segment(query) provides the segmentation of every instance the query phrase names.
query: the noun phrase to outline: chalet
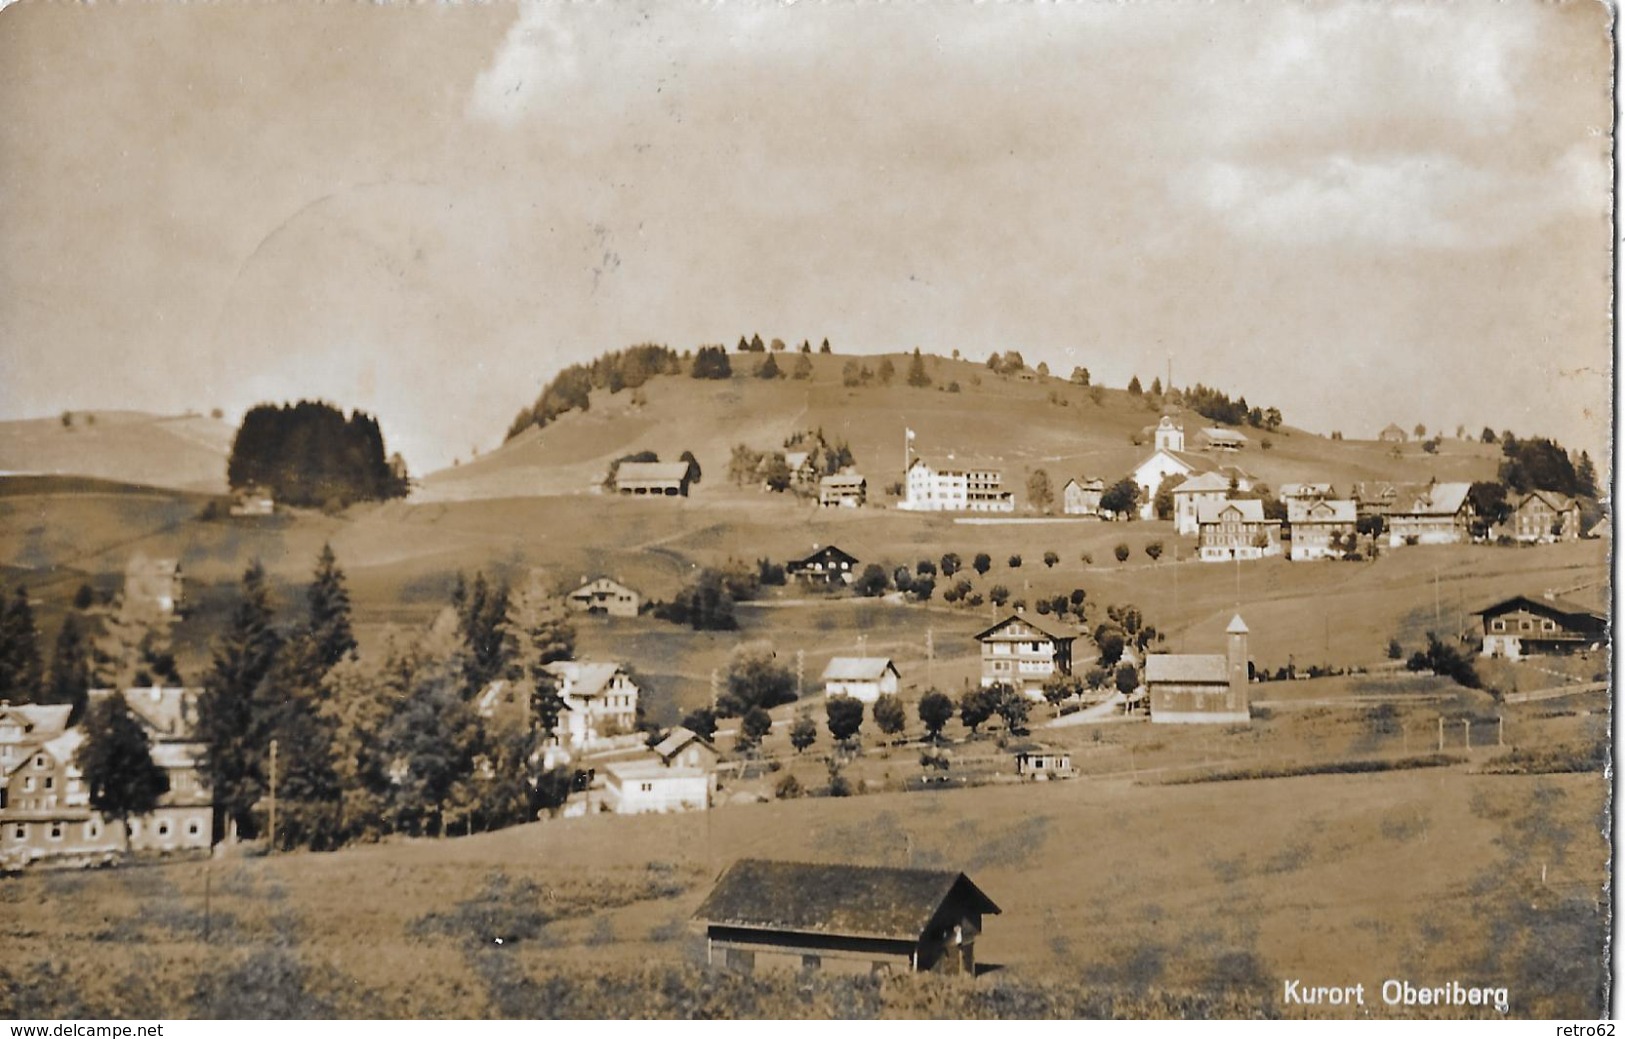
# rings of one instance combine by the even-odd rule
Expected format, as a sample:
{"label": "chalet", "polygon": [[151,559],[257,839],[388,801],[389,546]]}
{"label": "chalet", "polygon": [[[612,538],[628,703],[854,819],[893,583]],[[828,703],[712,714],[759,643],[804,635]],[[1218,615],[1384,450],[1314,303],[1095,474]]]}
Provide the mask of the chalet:
{"label": "chalet", "polygon": [[1278,496],[1283,502],[1300,501],[1306,503],[1335,497],[1335,487],[1329,483],[1297,482],[1287,482],[1280,485]]}
{"label": "chalet", "polygon": [[1395,424],[1391,423],[1378,434],[1378,440],[1382,442],[1400,444],[1404,443],[1409,439],[1407,431]]}
{"label": "chalet", "polygon": [[1017,611],[974,637],[982,646],[981,686],[1008,685],[1033,697],[1040,697],[1044,685],[1054,677],[1070,675],[1072,671],[1072,645],[1078,634],[1047,618],[1039,618]]}
{"label": "chalet", "polygon": [[1468,543],[1474,514],[1467,483],[1435,483],[1418,493],[1396,499],[1387,516],[1391,547],[1413,544]]}
{"label": "chalet", "polygon": [[823,477],[819,482],[819,506],[826,507],[860,508],[866,504],[867,488],[866,479],[859,473],[840,473]]}
{"label": "chalet", "polygon": [[1550,542],[1579,539],[1581,526],[1580,508],[1575,500],[1557,492],[1545,490],[1536,490],[1519,497],[1504,528],[1513,539],[1525,542]]}
{"label": "chalet", "polygon": [[1144,679],[1150,702],[1150,721],[1161,724],[1248,724],[1250,720],[1249,692],[1250,670],[1247,647],[1248,628],[1238,613],[1227,628],[1227,652],[1223,654],[1150,654],[1145,659]]}
{"label": "chalet", "polygon": [[1172,488],[1175,527],[1179,534],[1193,536],[1199,533],[1198,515],[1199,507],[1202,503],[1216,503],[1228,500],[1232,490],[1230,481],[1217,472],[1207,472],[1188,478]]}
{"label": "chalet", "polygon": [[688,496],[692,475],[692,468],[689,462],[680,461],[671,463],[651,462],[623,462],[617,468],[614,479],[615,490],[622,495],[644,496],[648,495],[669,496]]}
{"label": "chalet", "polygon": [[1587,606],[1550,596],[1541,597],[1518,595],[1498,602],[1474,613],[1482,619],[1483,641],[1481,655],[1515,660],[1528,655],[1556,653],[1607,645],[1608,618],[1605,613]]}
{"label": "chalet", "polygon": [[1063,514],[1096,517],[1100,517],[1100,501],[1106,488],[1102,478],[1074,478],[1069,480],[1063,489]]}
{"label": "chalet", "polygon": [[1000,913],[1000,908],[962,873],[952,871],[799,863],[744,859],[729,867],[694,915],[706,925],[707,961],[747,973],[756,970],[823,970],[862,974],[927,971],[971,975],[975,972],[974,946],[986,915]]}
{"label": "chalet", "polygon": [[1294,561],[1323,559],[1342,555],[1345,546],[1353,548],[1352,538],[1356,535],[1357,511],[1355,501],[1317,498],[1293,497],[1285,501],[1291,544],[1289,558]]}
{"label": "chalet", "polygon": [[184,580],[179,563],[173,559],[150,559],[140,551],[132,555],[126,566],[124,585],[124,599],[127,604],[154,609],[160,614],[171,615],[183,611],[185,605]]}
{"label": "chalet", "polygon": [[913,458],[906,473],[904,501],[897,507],[912,511],[1014,512],[1014,493],[1003,489],[1002,466],[991,461],[956,458],[950,455],[942,459]]}
{"label": "chalet", "polygon": [[1168,416],[1164,416],[1154,431],[1154,451],[1128,475],[1139,488],[1141,501],[1140,518],[1148,520],[1155,518],[1155,495],[1165,479],[1175,475],[1187,478],[1203,473],[1212,472],[1218,468],[1211,460],[1185,451],[1184,431]]}
{"label": "chalet", "polygon": [[683,726],[678,726],[666,734],[661,740],[649,749],[661,762],[669,766],[678,766],[711,770],[720,762],[722,754],[710,740]]}
{"label": "chalet", "polygon": [[567,595],[564,600],[570,609],[591,614],[625,618],[638,616],[642,603],[642,598],[638,592],[607,577],[599,577],[584,584]]}
{"label": "chalet", "polygon": [[1262,502],[1255,498],[1217,502],[1205,502],[1198,505],[1198,536],[1199,558],[1204,561],[1221,561],[1262,558],[1281,554],[1280,522],[1265,519]]}
{"label": "chalet", "polygon": [[273,515],[275,511],[274,496],[269,489],[255,485],[238,489],[233,492],[229,513],[232,517],[256,517]]}
{"label": "chalet", "polygon": [[802,489],[809,489],[818,483],[819,474],[813,463],[811,453],[806,451],[793,451],[784,453],[786,465],[790,474],[791,486]]}
{"label": "chalet", "polygon": [[126,850],[158,853],[207,850],[213,839],[213,798],[200,770],[204,746],[193,739],[196,693],[191,690],[158,687],[124,691],[90,690],[92,705],[111,695],[122,695],[149,739],[152,760],[166,774],[167,788],[153,812],[128,821],[128,845],[124,829],[90,807],[90,791],[74,759],[83,739],[83,729],[65,727],[69,708],[13,708],[0,703],[0,862],[22,866],[42,859],[64,859],[84,862],[111,860]]}
{"label": "chalet", "polygon": [[607,742],[611,737],[632,732],[636,727],[640,691],[625,667],[616,663],[571,660],[544,664],[544,669],[560,681],[558,694],[563,702],[554,736],[560,744],[571,750],[591,750]]}
{"label": "chalet", "polygon": [[1242,450],[1250,441],[1246,436],[1238,432],[1214,427],[1205,427],[1198,431],[1197,442],[1202,450],[1234,452]]}
{"label": "chalet", "polygon": [[806,583],[819,584],[832,584],[839,582],[850,584],[856,579],[859,560],[833,545],[828,545],[801,559],[789,561],[786,565],[786,573],[791,577]]}
{"label": "chalet", "polygon": [[831,659],[821,676],[826,696],[848,695],[867,703],[873,703],[882,695],[897,695],[901,676],[891,659],[876,657],[837,657]]}

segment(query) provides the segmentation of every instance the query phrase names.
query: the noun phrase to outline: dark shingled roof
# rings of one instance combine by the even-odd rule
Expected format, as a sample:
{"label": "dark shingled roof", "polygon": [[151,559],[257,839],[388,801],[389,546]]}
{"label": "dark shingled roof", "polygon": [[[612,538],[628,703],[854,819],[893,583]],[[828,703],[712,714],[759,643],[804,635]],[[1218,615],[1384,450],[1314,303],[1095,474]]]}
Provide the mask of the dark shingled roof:
{"label": "dark shingled roof", "polygon": [[956,893],[978,912],[996,914],[1001,910],[962,873],[952,871],[803,863],[742,859],[728,869],[694,915],[708,924],[804,933],[911,941],[918,941],[945,902]]}

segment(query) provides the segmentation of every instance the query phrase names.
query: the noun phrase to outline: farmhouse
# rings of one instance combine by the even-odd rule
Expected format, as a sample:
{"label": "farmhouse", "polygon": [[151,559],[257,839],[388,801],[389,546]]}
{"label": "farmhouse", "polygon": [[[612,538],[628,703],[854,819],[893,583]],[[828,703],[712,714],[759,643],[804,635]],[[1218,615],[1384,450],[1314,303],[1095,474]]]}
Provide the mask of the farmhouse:
{"label": "farmhouse", "polygon": [[585,661],[558,661],[544,665],[544,669],[560,680],[559,695],[563,702],[554,736],[564,746],[572,750],[590,750],[600,745],[613,736],[631,732],[636,729],[639,689],[624,667],[616,663]]}
{"label": "farmhouse", "polygon": [[982,646],[981,686],[1008,685],[1033,697],[1041,696],[1044,684],[1054,677],[1070,675],[1072,670],[1072,644],[1078,634],[1047,618],[1038,619],[1019,610],[974,637]]}
{"label": "farmhouse", "polygon": [[957,460],[951,455],[943,459],[931,460],[918,456],[910,463],[906,476],[904,501],[897,507],[911,511],[1014,512],[1014,494],[1002,488],[1002,467],[993,462],[967,459]]}
{"label": "farmhouse", "polygon": [[1000,908],[962,873],[950,871],[799,863],[744,859],[730,866],[694,915],[706,925],[708,963],[725,965],[736,970],[825,970],[864,974],[929,971],[971,975],[975,970],[974,944],[986,915],[1000,913]]}
{"label": "farmhouse", "polygon": [[567,595],[565,601],[571,609],[592,614],[619,617],[637,617],[643,600],[637,591],[606,577],[599,577],[584,584]]}
{"label": "farmhouse", "polygon": [[1247,647],[1248,628],[1238,613],[1227,628],[1227,654],[1149,654],[1145,663],[1145,683],[1150,701],[1151,722],[1161,724],[1248,724],[1250,720],[1249,694],[1250,668]]}
{"label": "farmhouse", "polygon": [[615,473],[615,488],[622,495],[688,496],[693,467],[687,462],[680,461],[671,463],[651,462],[622,462]]}
{"label": "farmhouse", "polygon": [[1063,489],[1063,514],[1098,517],[1100,513],[1100,501],[1105,489],[1104,481],[1099,477],[1091,478],[1074,478],[1069,480]]}
{"label": "farmhouse", "polygon": [[1329,483],[1301,482],[1287,482],[1280,485],[1278,496],[1283,502],[1300,501],[1306,503],[1335,497],[1335,487]]}
{"label": "farmhouse", "polygon": [[183,576],[178,562],[173,559],[150,559],[143,553],[138,551],[130,557],[126,567],[124,586],[124,599],[127,604],[151,608],[164,615],[170,615],[182,611],[185,605]]}
{"label": "farmhouse", "polygon": [[1408,544],[1435,544],[1464,543],[1469,540],[1474,511],[1468,495],[1470,485],[1466,483],[1431,484],[1419,493],[1396,499],[1387,516],[1390,534],[1390,547],[1396,547]]}
{"label": "farmhouse", "polygon": [[1243,449],[1249,441],[1247,437],[1239,432],[1213,427],[1204,427],[1198,433],[1198,443],[1202,449],[1233,452]]}
{"label": "farmhouse", "polygon": [[1408,433],[1396,424],[1391,423],[1378,434],[1379,442],[1396,443],[1405,443],[1408,439]]}
{"label": "farmhouse", "polygon": [[832,545],[828,545],[801,559],[789,561],[786,565],[786,574],[808,584],[832,584],[839,581],[850,585],[855,579],[858,559]]}
{"label": "farmhouse", "polygon": [[1524,542],[1548,542],[1579,539],[1581,525],[1579,505],[1575,500],[1556,492],[1536,489],[1519,498],[1506,524],[1509,535],[1516,540]]}
{"label": "farmhouse", "polygon": [[857,508],[864,506],[866,502],[867,487],[866,480],[860,473],[840,473],[823,477],[819,482],[819,503],[821,507],[834,507]]}
{"label": "farmhouse", "polygon": [[690,729],[679,726],[672,729],[661,741],[649,749],[665,765],[712,770],[721,760],[721,753],[711,741]]}
{"label": "farmhouse", "polygon": [[1319,498],[1294,497],[1286,501],[1287,519],[1291,543],[1289,558],[1294,561],[1325,559],[1341,553],[1344,540],[1356,534],[1357,508],[1352,500],[1330,500]]}
{"label": "farmhouse", "polygon": [[790,474],[791,485],[798,488],[809,489],[818,481],[818,473],[812,462],[812,454],[806,451],[785,452],[784,458]]}
{"label": "farmhouse", "polygon": [[1566,652],[1606,644],[1608,619],[1605,613],[1587,606],[1550,596],[1517,595],[1474,612],[1482,618],[1483,641],[1481,655],[1515,660],[1530,655]]}
{"label": "farmhouse", "polygon": [[1216,472],[1208,472],[1189,478],[1172,488],[1172,496],[1174,504],[1174,520],[1177,532],[1186,536],[1196,535],[1199,530],[1198,518],[1199,506],[1203,503],[1216,503],[1228,500],[1231,490],[1230,481]]}
{"label": "farmhouse", "polygon": [[1262,501],[1254,499],[1201,503],[1198,507],[1199,558],[1205,562],[1260,558],[1281,554],[1280,523],[1265,519]]}
{"label": "farmhouse", "polygon": [[830,660],[821,677],[824,684],[826,696],[848,695],[867,703],[873,703],[882,695],[897,695],[901,676],[891,659],[875,657],[838,657]]}

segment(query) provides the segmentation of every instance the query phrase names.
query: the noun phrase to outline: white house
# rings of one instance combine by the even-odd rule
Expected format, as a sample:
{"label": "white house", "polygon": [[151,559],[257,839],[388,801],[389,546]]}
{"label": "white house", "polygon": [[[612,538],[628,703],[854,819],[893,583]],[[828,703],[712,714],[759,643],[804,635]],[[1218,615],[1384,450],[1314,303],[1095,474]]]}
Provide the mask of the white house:
{"label": "white house", "polygon": [[898,508],[913,511],[1014,512],[1013,493],[1002,488],[1002,467],[990,462],[955,458],[950,455],[943,459],[931,460],[916,456],[909,466],[905,483],[905,498]]}
{"label": "white house", "polygon": [[1174,475],[1189,478],[1197,474],[1215,471],[1217,467],[1211,460],[1185,452],[1184,430],[1169,416],[1164,416],[1154,431],[1154,451],[1130,473],[1130,477],[1140,489],[1140,519],[1155,519],[1155,495],[1165,479]]}
{"label": "white house", "polygon": [[1308,499],[1296,497],[1286,500],[1287,520],[1291,538],[1290,559],[1294,561],[1324,559],[1335,555],[1334,538],[1340,542],[1357,531],[1357,508],[1354,500],[1322,499]]}
{"label": "white house", "polygon": [[567,595],[565,602],[572,609],[593,614],[602,614],[617,617],[637,617],[641,606],[641,597],[637,591],[607,577],[599,577],[584,584]]}
{"label": "white house", "polygon": [[1171,490],[1174,504],[1174,520],[1177,533],[1194,537],[1198,532],[1198,508],[1203,503],[1215,503],[1227,500],[1231,492],[1230,480],[1217,472],[1207,472],[1188,478]]}
{"label": "white house", "polygon": [[826,696],[847,695],[868,703],[874,703],[880,695],[897,695],[901,675],[890,658],[862,657],[835,657],[827,665],[821,677],[824,683]]}
{"label": "white house", "polygon": [[710,807],[715,782],[714,773],[708,769],[680,765],[670,766],[653,757],[608,763],[600,768],[604,779],[604,807],[617,814],[640,814],[703,810]]}
{"label": "white house", "polygon": [[1204,561],[1225,561],[1235,559],[1254,559],[1281,554],[1280,523],[1265,519],[1262,502],[1255,498],[1217,502],[1204,502],[1198,508],[1199,558]]}
{"label": "white house", "polygon": [[559,661],[545,665],[545,670],[560,680],[559,695],[563,702],[555,734],[560,743],[571,750],[589,750],[607,741],[609,737],[631,732],[636,728],[639,690],[626,670],[617,663],[582,661]]}
{"label": "white house", "polygon": [[1100,501],[1105,490],[1105,483],[1100,477],[1079,479],[1075,478],[1069,480],[1063,488],[1063,514],[1100,517]]}

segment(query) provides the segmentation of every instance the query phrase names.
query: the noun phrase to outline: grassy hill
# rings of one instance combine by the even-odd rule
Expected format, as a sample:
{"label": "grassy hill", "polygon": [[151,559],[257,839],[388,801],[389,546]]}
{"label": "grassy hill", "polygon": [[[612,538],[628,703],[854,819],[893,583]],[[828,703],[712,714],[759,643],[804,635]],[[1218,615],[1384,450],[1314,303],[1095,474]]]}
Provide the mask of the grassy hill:
{"label": "grassy hill", "polygon": [[[424,477],[416,501],[588,493],[600,482],[613,458],[647,449],[672,460],[684,449],[693,451],[706,475],[694,494],[707,499],[729,496],[725,470],[733,445],[744,442],[759,450],[777,449],[794,430],[822,428],[828,436],[848,440],[874,495],[903,475],[905,429],[915,429],[918,452],[990,457],[1004,461],[1006,483],[1024,505],[1027,477],[1034,468],[1045,468],[1058,491],[1070,476],[1122,477],[1150,451],[1131,439],[1160,418],[1161,408],[1151,397],[1104,389],[1097,404],[1090,389],[1060,379],[998,375],[979,363],[927,357],[933,388],[909,388],[901,378],[909,359],[893,355],[899,374],[892,385],[843,386],[841,372],[849,357],[813,355],[813,378],[762,380],[739,372],[753,370],[761,355],[732,355],[737,374],[727,381],[696,380],[685,376],[658,376],[636,391],[593,391],[589,410],[568,412],[542,430],[532,427],[494,452]],[[1275,487],[1284,481],[1329,481],[1345,486],[1353,480],[1470,480],[1494,477],[1499,447],[1449,439],[1432,455],[1409,443],[1395,459],[1390,446],[1373,441],[1333,440],[1285,427],[1273,434],[1244,430],[1254,443],[1232,460]],[[1213,423],[1192,412],[1179,413],[1192,446],[1197,429]],[[874,369],[882,356],[859,359]]]}
{"label": "grassy hill", "polygon": [[80,475],[181,490],[220,493],[226,491],[226,462],[233,435],[232,427],[222,421],[202,416],[162,416],[130,411],[73,412],[68,426],[58,418],[0,422],[0,472]]}

